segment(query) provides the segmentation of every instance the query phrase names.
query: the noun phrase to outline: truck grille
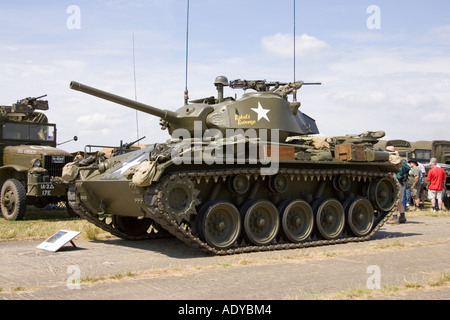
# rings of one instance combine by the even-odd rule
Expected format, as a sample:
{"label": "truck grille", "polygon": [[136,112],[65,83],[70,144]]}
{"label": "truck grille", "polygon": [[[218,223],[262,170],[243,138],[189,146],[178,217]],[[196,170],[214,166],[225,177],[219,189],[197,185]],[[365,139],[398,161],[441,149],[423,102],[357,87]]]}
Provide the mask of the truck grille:
{"label": "truck grille", "polygon": [[71,156],[45,156],[45,168],[48,172],[51,177],[61,177],[62,175],[62,170],[64,166],[68,163],[73,161],[73,157]]}

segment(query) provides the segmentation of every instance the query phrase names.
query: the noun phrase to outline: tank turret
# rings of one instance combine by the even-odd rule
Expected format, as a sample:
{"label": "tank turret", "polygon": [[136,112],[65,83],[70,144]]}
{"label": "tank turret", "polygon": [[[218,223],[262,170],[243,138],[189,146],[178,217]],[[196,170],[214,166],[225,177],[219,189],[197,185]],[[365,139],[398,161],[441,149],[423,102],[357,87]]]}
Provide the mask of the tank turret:
{"label": "tank turret", "polygon": [[[261,130],[279,130],[279,140],[283,141],[290,136],[307,135],[319,133],[315,120],[299,111],[300,102],[288,102],[287,96],[304,85],[317,84],[300,82],[291,83],[269,82],[262,80],[237,80],[229,82],[226,77],[221,76],[216,78],[215,83],[218,93],[217,99],[212,97],[196,100],[182,107],[175,112],[157,108],[75,82],[70,83],[70,88],[162,118],[161,124],[163,129],[168,128],[170,133],[173,137],[177,129],[188,130],[191,136],[195,136],[195,130],[201,128],[202,132],[212,129],[219,130],[224,136],[228,129],[254,130],[259,138]],[[225,86],[235,89],[252,89],[257,92],[245,93],[241,99],[237,100],[233,98],[224,98],[223,90]]]}

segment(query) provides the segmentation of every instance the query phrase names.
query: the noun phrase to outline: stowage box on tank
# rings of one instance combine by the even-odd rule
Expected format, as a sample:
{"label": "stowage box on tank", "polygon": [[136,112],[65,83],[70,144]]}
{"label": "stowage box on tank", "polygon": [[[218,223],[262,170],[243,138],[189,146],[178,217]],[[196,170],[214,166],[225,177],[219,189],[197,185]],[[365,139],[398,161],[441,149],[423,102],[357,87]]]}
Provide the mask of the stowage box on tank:
{"label": "stowage box on tank", "polygon": [[[319,132],[315,120],[300,111],[300,103],[296,101],[296,94],[301,87],[310,83],[299,82],[291,83],[237,80],[229,82],[225,77],[218,77],[215,82],[219,96],[197,100],[185,105],[175,112],[156,108],[75,82],[70,83],[72,88],[161,118],[162,127],[169,130],[172,138],[164,143],[156,143],[144,149],[108,158],[103,157],[86,159],[66,165],[62,177],[70,184],[68,199],[74,211],[96,225],[124,239],[145,239],[172,236],[212,254],[229,254],[262,250],[273,250],[305,247],[324,244],[368,240],[386,221],[397,202],[398,183],[391,173],[397,171],[397,167],[389,161],[389,154],[373,147],[385,135],[383,131],[326,138],[310,137]],[[251,90],[238,99],[224,97],[223,90],[226,85],[235,89]],[[291,103],[288,98],[292,93],[295,97]]]}

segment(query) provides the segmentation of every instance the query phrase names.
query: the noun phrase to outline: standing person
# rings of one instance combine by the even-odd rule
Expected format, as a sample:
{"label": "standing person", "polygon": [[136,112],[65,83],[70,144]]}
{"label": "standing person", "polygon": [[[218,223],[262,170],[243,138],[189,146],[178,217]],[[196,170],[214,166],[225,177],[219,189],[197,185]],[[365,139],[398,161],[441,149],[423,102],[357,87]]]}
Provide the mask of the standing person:
{"label": "standing person", "polygon": [[396,177],[398,181],[400,186],[398,195],[399,199],[396,212],[394,212],[393,217],[387,222],[390,224],[397,224],[406,222],[404,201],[405,197],[406,183],[407,178],[410,167],[406,161],[406,160],[400,158],[398,153],[393,146],[387,146],[386,151],[390,153],[389,157],[389,161],[395,165],[399,168],[396,174]]}
{"label": "standing person", "polygon": [[438,201],[438,206],[439,210],[442,210],[443,196],[443,190],[445,185],[446,177],[445,171],[437,165],[437,159],[433,157],[430,161],[430,165],[431,169],[429,171],[427,176],[428,190],[428,199],[431,201],[432,207],[431,211],[435,211],[436,197]]}
{"label": "standing person", "polygon": [[418,162],[414,160],[409,160],[408,163],[410,165],[411,169],[408,176],[408,180],[407,185],[411,192],[412,197],[414,206],[413,211],[415,211],[419,209],[420,203],[420,199],[422,188],[421,175],[421,171],[419,167]]}
{"label": "standing person", "polygon": [[426,170],[424,165],[423,164],[419,162],[418,164],[421,171],[421,188],[420,199],[420,203],[419,207],[420,209],[424,209],[424,204],[426,196],[425,191],[425,181],[424,183],[427,173],[426,175]]}

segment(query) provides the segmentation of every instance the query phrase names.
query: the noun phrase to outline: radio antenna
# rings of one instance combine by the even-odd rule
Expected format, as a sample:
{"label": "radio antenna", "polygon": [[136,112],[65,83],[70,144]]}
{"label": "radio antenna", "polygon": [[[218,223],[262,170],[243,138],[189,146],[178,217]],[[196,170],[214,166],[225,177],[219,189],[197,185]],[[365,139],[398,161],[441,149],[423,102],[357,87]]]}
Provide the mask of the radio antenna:
{"label": "radio antenna", "polygon": [[187,106],[189,97],[188,92],[188,68],[189,48],[189,24],[190,6],[190,2],[191,1],[187,0],[187,17],[186,22],[187,20],[186,29],[186,51],[185,80],[184,102],[185,106],[186,104]]}
{"label": "radio antenna", "polygon": [[[133,53],[133,62],[134,80],[135,97],[135,101],[137,101],[137,90],[136,73],[135,54],[135,45],[134,32],[132,35]],[[138,116],[138,112],[136,109],[136,127],[137,139],[139,139],[139,123]]]}
{"label": "radio antenna", "polygon": [[294,81],[293,98],[293,102],[297,102],[297,95],[296,97],[297,90],[295,86],[296,78],[296,0],[293,0],[293,48],[293,65]]}

